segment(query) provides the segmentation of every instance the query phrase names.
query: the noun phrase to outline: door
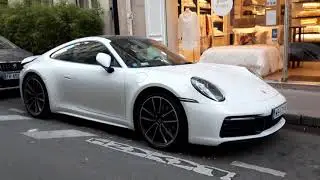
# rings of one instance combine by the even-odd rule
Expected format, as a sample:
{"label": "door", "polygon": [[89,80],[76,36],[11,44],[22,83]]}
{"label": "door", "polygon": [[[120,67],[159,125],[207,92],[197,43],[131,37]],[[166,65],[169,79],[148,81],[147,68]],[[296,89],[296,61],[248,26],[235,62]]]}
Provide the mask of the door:
{"label": "door", "polygon": [[[122,123],[118,121],[121,121],[125,119],[125,94],[124,85],[125,73],[113,56],[111,54],[105,45],[100,42],[92,41],[87,41],[72,45],[61,51],[62,53],[56,52],[58,53],[53,54],[52,58],[60,60],[61,67],[60,69],[63,77],[62,84],[64,94],[62,99],[68,106],[71,110],[80,111],[77,113],[88,113],[93,118],[100,119],[103,117],[111,121],[116,121],[113,123]],[[112,59],[112,65],[115,69],[114,73],[109,73],[99,65],[96,63],[96,55],[101,52],[111,55]],[[65,56],[66,53],[69,56]]]}

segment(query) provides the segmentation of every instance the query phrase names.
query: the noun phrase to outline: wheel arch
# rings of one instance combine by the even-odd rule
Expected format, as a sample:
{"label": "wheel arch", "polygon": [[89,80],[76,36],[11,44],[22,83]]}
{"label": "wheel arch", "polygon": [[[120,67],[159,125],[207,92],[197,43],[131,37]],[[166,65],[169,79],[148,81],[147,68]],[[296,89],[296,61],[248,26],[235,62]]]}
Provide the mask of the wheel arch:
{"label": "wheel arch", "polygon": [[143,97],[148,95],[152,93],[158,92],[162,92],[166,93],[174,98],[181,107],[183,112],[186,119],[187,125],[187,132],[189,131],[187,114],[186,113],[185,108],[181,102],[177,93],[169,88],[165,87],[157,86],[158,85],[154,85],[146,87],[139,91],[133,101],[134,102],[132,107],[131,110],[132,117],[134,129],[137,130],[137,121],[135,115],[135,113],[138,107],[139,99],[140,101]]}

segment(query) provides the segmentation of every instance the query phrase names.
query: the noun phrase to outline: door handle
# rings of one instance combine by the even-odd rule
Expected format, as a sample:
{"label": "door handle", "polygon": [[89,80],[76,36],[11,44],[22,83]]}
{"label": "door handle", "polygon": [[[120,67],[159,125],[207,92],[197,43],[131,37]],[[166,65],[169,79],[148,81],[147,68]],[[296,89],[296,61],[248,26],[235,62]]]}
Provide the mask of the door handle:
{"label": "door handle", "polygon": [[71,76],[65,75],[64,74],[64,78],[68,80],[71,80]]}

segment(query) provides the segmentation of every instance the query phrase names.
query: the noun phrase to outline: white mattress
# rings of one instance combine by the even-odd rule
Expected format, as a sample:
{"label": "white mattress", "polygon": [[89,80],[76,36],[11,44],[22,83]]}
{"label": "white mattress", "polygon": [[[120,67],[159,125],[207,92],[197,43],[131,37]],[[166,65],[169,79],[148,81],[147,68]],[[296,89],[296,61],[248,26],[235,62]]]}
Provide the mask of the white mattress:
{"label": "white mattress", "polygon": [[213,63],[233,65],[237,65],[244,66],[256,72],[261,76],[265,76],[275,72],[283,68],[282,57],[280,50],[276,46],[268,45],[244,45],[242,46],[227,46],[213,47],[205,51],[200,58],[200,63]]}

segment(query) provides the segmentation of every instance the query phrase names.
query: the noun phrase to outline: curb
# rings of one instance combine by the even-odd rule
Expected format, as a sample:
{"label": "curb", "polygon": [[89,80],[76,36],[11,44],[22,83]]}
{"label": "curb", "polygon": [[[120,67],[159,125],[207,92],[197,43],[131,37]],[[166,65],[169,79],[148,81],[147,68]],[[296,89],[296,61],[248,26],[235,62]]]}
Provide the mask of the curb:
{"label": "curb", "polygon": [[286,114],[285,117],[287,124],[301,126],[305,126],[315,128],[320,128],[320,117],[314,117],[302,115],[292,114]]}
{"label": "curb", "polygon": [[267,81],[268,84],[277,89],[281,89],[296,90],[311,91],[316,92],[320,92],[320,85],[309,84],[297,83],[285,83],[275,82]]}

